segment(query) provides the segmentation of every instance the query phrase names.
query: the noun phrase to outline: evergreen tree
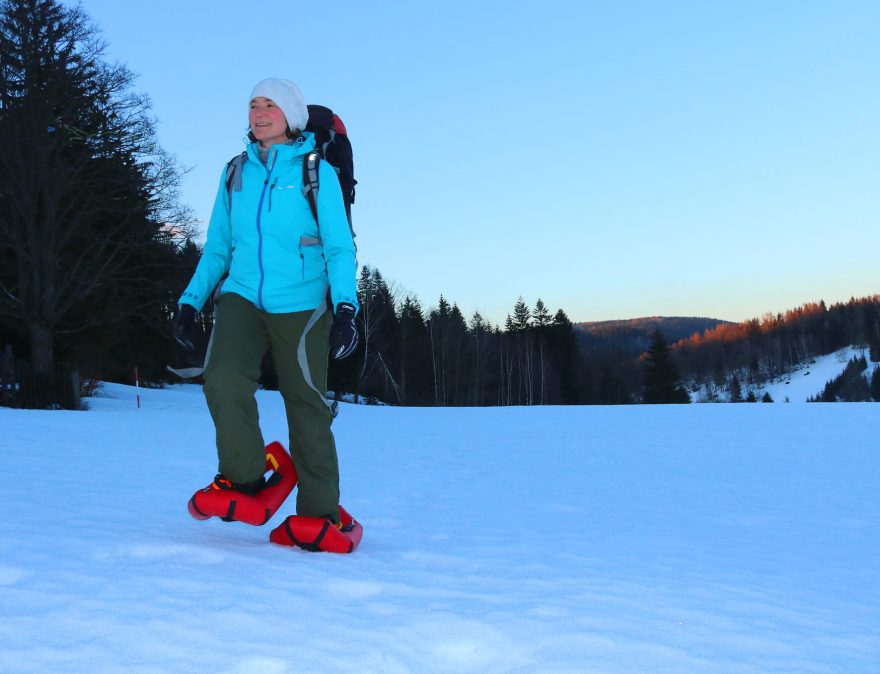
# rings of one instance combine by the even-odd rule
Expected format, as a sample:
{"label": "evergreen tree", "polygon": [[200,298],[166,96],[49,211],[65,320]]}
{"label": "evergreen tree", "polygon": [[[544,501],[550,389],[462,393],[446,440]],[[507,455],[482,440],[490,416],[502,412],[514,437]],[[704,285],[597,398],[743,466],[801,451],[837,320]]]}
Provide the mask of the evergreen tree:
{"label": "evergreen tree", "polygon": [[863,356],[858,358],[853,358],[848,364],[842,376],[838,390],[838,394],[841,400],[848,402],[860,402],[869,401],[871,397],[870,384],[864,373],[867,369],[867,359]]}
{"label": "evergreen tree", "polygon": [[587,376],[582,353],[577,341],[574,326],[564,310],[559,309],[553,317],[549,330],[549,338],[550,350],[554,355],[558,363],[559,377],[559,383],[558,402],[565,404],[582,404],[587,401],[585,390]]}
{"label": "evergreen tree", "polygon": [[563,309],[559,309],[554,316],[552,323],[555,328],[562,328],[568,331],[573,328],[573,324]]}
{"label": "evergreen tree", "polygon": [[761,399],[762,404],[763,403],[770,403],[774,402],[773,398],[771,396],[768,392],[765,392]]}
{"label": "evergreen tree", "polygon": [[880,367],[875,367],[871,376],[871,382],[870,387],[872,400],[876,402],[880,402]]}
{"label": "evergreen tree", "polygon": [[400,402],[402,394],[398,380],[399,376],[399,326],[393,294],[379,270],[365,265],[361,270],[358,282],[358,298],[361,306],[358,316],[358,322],[362,337],[360,348],[360,372],[356,393],[373,396],[391,402]]}
{"label": "evergreen tree", "polygon": [[539,328],[542,328],[551,324],[551,317],[549,312],[541,299],[539,298],[536,303],[535,309],[532,315],[532,321],[535,326]]}
{"label": "evergreen tree", "polygon": [[375,268],[373,272],[374,281],[373,312],[377,317],[378,324],[375,329],[373,354],[376,360],[376,379],[377,393],[384,400],[390,402],[402,402],[402,393],[399,382],[400,370],[400,351],[398,347],[400,339],[400,327],[395,305],[394,294],[384,279],[379,269]]}
{"label": "evergreen tree", "polygon": [[400,351],[401,371],[400,382],[403,393],[402,402],[408,405],[427,405],[433,401],[433,386],[431,345],[421,306],[417,298],[407,295],[400,309]]}
{"label": "evergreen tree", "polygon": [[447,395],[447,404],[456,405],[464,405],[468,400],[468,391],[470,380],[469,373],[472,367],[471,345],[467,335],[468,330],[466,320],[457,304],[453,303],[446,318],[445,332],[445,342],[441,347],[444,351],[444,357],[447,367],[446,371],[447,377],[446,387]]}
{"label": "evergreen tree", "polygon": [[644,402],[652,404],[689,403],[690,401],[687,391],[681,385],[677,367],[674,362],[666,340],[662,333],[658,330],[652,334],[650,347],[644,358],[643,368],[644,390]]}
{"label": "evergreen tree", "polygon": [[512,363],[515,376],[511,382],[513,386],[512,392],[514,404],[530,405],[534,403],[534,395],[535,391],[534,382],[533,341],[531,331],[531,312],[522,297],[520,295],[514,307],[512,326],[513,327],[511,344],[512,348]]}
{"label": "evergreen tree", "polygon": [[531,313],[523,298],[520,296],[515,304],[512,323],[515,332],[524,332],[531,326]]}
{"label": "evergreen tree", "polygon": [[735,374],[731,381],[729,388],[729,401],[733,403],[738,403],[743,401],[742,396],[742,392],[741,385],[737,376]]}
{"label": "evergreen tree", "polygon": [[541,405],[546,404],[555,398],[551,389],[553,385],[554,375],[553,358],[546,348],[548,330],[551,323],[551,316],[540,297],[536,303],[535,309],[532,315],[532,329],[536,343],[536,356],[535,361],[537,403]]}
{"label": "evergreen tree", "polygon": [[125,351],[148,336],[168,338],[163,332],[168,312],[168,286],[174,267],[177,237],[189,225],[189,214],[177,205],[178,168],[158,145],[147,98],[130,92],[133,75],[124,67],[103,61],[104,46],[82,10],[51,0],[6,0],[0,4],[0,261],[0,317],[29,343],[34,367],[40,373],[50,372],[61,337],[73,346],[77,335],[106,336],[110,327],[125,337],[107,343]]}
{"label": "evergreen tree", "polygon": [[867,367],[867,360],[863,357],[850,359],[843,372],[832,380],[827,382],[825,387],[820,394],[809,399],[808,402],[854,402],[867,401],[871,399],[871,388],[864,374]]}
{"label": "evergreen tree", "polygon": [[430,340],[431,352],[431,360],[433,372],[434,404],[444,406],[450,403],[451,395],[449,388],[450,375],[449,330],[451,308],[445,297],[441,294],[437,309],[430,311],[427,323],[427,328]]}

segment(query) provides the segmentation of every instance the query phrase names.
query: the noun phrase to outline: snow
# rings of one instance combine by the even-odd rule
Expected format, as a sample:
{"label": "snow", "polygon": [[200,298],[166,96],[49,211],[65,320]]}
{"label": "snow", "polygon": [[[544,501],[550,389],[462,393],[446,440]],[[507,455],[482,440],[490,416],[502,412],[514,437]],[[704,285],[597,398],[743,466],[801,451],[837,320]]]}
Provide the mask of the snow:
{"label": "snow", "polygon": [[[759,402],[765,393],[769,393],[774,402],[806,402],[811,398],[816,397],[822,393],[827,383],[834,379],[842,373],[851,359],[865,357],[868,362],[868,368],[863,374],[869,382],[875,368],[880,367],[880,363],[871,362],[869,358],[869,349],[865,347],[846,347],[835,352],[815,358],[798,366],[789,373],[761,385],[749,385],[746,371],[737,371],[744,399],[751,390]],[[704,403],[711,399],[705,384],[690,393],[691,401],[695,403]],[[717,387],[711,386],[720,402],[729,402],[729,391],[718,391]]]}
{"label": "snow", "polygon": [[760,399],[764,392],[769,392],[775,402],[785,402],[787,397],[789,402],[805,402],[810,398],[821,394],[827,383],[841,374],[849,361],[853,358],[865,357],[868,361],[868,369],[865,374],[868,378],[878,364],[870,362],[868,348],[858,347],[847,347],[836,352],[815,358],[813,362],[793,372],[789,377],[782,380],[770,383],[762,387],[755,388],[756,397]]}
{"label": "snow", "polygon": [[[880,404],[801,404],[432,409],[343,405],[334,425],[343,473],[343,504],[364,524],[364,541],[353,555],[315,554],[268,544],[269,531],[291,513],[291,499],[266,527],[190,519],[185,503],[215,472],[213,427],[198,386],[140,391],[140,410],[132,387],[107,384],[88,412],[0,410],[0,454],[5,475],[0,534],[0,672],[551,672],[690,674],[816,673],[875,674],[880,670],[880,458],[876,441]],[[267,440],[287,438],[279,395],[260,391],[261,420]]]}

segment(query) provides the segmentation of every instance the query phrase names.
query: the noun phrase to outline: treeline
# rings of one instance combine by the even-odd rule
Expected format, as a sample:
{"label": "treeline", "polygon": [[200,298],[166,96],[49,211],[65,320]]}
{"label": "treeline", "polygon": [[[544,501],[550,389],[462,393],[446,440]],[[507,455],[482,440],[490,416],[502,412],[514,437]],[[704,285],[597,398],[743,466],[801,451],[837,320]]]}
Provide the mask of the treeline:
{"label": "treeline", "polygon": [[824,301],[809,303],[786,312],[734,324],[722,324],[704,332],[676,342],[673,346],[673,352],[683,378],[689,382],[707,382],[719,388],[729,386],[731,373],[741,373],[747,384],[757,385],[789,375],[797,367],[815,357],[828,354],[850,345],[866,345],[871,347],[872,359],[880,357],[880,294],[826,306]]}
{"label": "treeline", "polygon": [[456,304],[441,296],[436,306],[425,310],[418,299],[411,295],[397,297],[377,268],[363,267],[359,275],[358,292],[361,308],[358,318],[362,346],[356,356],[344,361],[332,363],[329,383],[332,390],[380,400],[390,404],[453,406],[568,404],[592,402],[596,393],[589,385],[588,367],[578,347],[573,324],[561,308],[553,314],[539,298],[532,308],[520,297],[502,328],[491,324],[477,312],[467,319]]}

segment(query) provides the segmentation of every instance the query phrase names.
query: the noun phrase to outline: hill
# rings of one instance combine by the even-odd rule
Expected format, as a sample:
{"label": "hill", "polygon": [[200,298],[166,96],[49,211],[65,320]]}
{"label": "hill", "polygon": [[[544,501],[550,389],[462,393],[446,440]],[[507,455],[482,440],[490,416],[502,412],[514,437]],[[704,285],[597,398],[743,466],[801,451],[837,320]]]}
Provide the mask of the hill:
{"label": "hill", "polygon": [[582,322],[575,324],[579,343],[589,353],[596,353],[616,351],[629,356],[637,356],[646,351],[650,343],[650,335],[657,330],[663,333],[669,343],[673,343],[691,336],[696,333],[702,333],[730,322],[717,319],[700,317],[643,317],[634,319],[590,322]]}

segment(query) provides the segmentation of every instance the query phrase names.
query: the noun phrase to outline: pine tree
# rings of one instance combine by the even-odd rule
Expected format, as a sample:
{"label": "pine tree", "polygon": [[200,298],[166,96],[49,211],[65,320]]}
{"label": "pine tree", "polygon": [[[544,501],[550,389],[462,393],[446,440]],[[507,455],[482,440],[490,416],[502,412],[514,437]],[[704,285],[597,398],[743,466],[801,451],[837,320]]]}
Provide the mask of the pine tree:
{"label": "pine tree", "polygon": [[530,405],[534,403],[533,341],[531,330],[531,312],[521,295],[514,306],[512,325],[513,364],[515,373],[515,387],[514,404]]}
{"label": "pine tree", "polygon": [[536,303],[535,309],[532,315],[532,323],[537,345],[537,403],[543,405],[547,403],[550,396],[549,386],[552,370],[551,359],[545,348],[548,329],[551,323],[551,316],[540,297]]}
{"label": "pine tree", "polygon": [[457,303],[453,303],[452,307],[449,313],[449,322],[447,328],[447,360],[449,364],[449,379],[450,405],[464,405],[468,400],[468,386],[470,379],[468,375],[473,366],[471,344],[467,337],[467,323]]}
{"label": "pine tree", "polygon": [[773,398],[771,396],[768,392],[765,392],[761,399],[762,404],[763,403],[770,403],[774,402]]}
{"label": "pine tree", "polygon": [[743,401],[742,396],[742,389],[738,377],[734,375],[731,381],[729,388],[729,401],[733,403],[739,403]]}
{"label": "pine tree", "polygon": [[190,215],[177,205],[178,168],[158,145],[147,98],[130,92],[133,75],[124,67],[103,60],[104,45],[80,7],[67,7],[54,0],[5,0],[0,7],[0,260],[13,263],[0,272],[0,317],[28,341],[35,370],[46,374],[52,367],[59,337],[135,325],[132,335],[156,334],[166,313],[167,293],[176,247],[175,236],[187,228]]}
{"label": "pine tree", "polygon": [[401,307],[399,319],[400,327],[400,347],[402,402],[407,405],[427,405],[433,401],[433,381],[431,365],[431,345],[421,306],[417,298],[407,295]]}
{"label": "pine tree", "polygon": [[485,404],[487,397],[486,393],[487,387],[490,341],[492,334],[491,326],[482,316],[479,311],[475,311],[468,326],[468,333],[471,344],[470,348],[472,359],[470,389],[468,402],[475,405]]}
{"label": "pine tree", "polygon": [[542,328],[551,324],[551,317],[549,312],[541,299],[539,298],[536,303],[534,311],[532,315],[532,322],[537,328]]}
{"label": "pine tree", "polygon": [[361,340],[359,360],[361,364],[357,393],[362,393],[381,398],[390,402],[400,402],[402,394],[399,382],[399,322],[396,312],[394,295],[378,269],[364,266],[361,270],[358,282],[358,298],[361,306],[358,316],[358,322],[362,337]]}
{"label": "pine tree", "polygon": [[582,404],[588,401],[585,391],[585,383],[587,378],[583,355],[577,341],[575,327],[563,309],[559,309],[554,316],[550,329],[551,350],[557,355],[560,373],[559,394],[559,402],[566,404]]}
{"label": "pine tree", "polygon": [[515,304],[512,323],[515,331],[522,332],[527,330],[531,325],[531,313],[523,298],[520,296]]}
{"label": "pine tree", "polygon": [[674,362],[666,340],[662,333],[658,330],[652,334],[650,347],[645,356],[643,366],[644,390],[644,402],[652,404],[686,403],[690,402],[687,392],[681,385],[677,368]]}
{"label": "pine tree", "polygon": [[880,402],[880,367],[875,367],[872,374],[870,387],[871,389],[871,396],[874,402]]}
{"label": "pine tree", "polygon": [[427,323],[431,349],[431,360],[433,372],[434,404],[442,406],[449,404],[451,395],[449,388],[449,372],[450,368],[449,355],[449,328],[451,308],[445,297],[441,294],[437,309],[430,311]]}

